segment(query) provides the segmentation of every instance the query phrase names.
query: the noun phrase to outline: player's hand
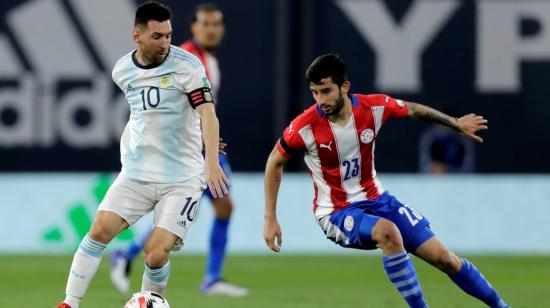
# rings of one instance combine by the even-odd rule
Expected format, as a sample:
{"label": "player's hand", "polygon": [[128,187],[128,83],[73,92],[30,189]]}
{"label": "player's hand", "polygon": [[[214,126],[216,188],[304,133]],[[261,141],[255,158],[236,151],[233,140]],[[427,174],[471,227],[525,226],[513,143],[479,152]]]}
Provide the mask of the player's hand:
{"label": "player's hand", "polygon": [[227,187],[231,185],[230,180],[227,178],[219,164],[218,160],[206,163],[206,169],[205,171],[207,184],[214,198],[221,198],[229,193]]}
{"label": "player's hand", "polygon": [[228,144],[224,143],[222,138],[220,136],[219,141],[219,150],[218,148],[219,154],[227,155],[226,151],[225,153],[225,148],[227,145]]}
{"label": "player's hand", "polygon": [[282,234],[280,226],[276,219],[266,219],[264,223],[264,239],[268,247],[275,252],[280,252],[282,244]]}
{"label": "player's hand", "polygon": [[483,139],[475,134],[482,129],[483,130],[487,130],[489,126],[485,125],[489,122],[481,116],[472,113],[458,118],[456,124],[457,130],[476,142],[482,143]]}

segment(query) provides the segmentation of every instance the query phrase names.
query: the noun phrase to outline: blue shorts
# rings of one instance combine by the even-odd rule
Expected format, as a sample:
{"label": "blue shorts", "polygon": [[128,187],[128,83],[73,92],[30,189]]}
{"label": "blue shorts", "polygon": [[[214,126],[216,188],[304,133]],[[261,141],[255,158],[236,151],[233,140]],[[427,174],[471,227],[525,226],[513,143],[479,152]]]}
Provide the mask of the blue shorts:
{"label": "blue shorts", "polygon": [[[231,173],[232,173],[230,165],[227,156],[222,154],[219,154],[219,162],[220,166],[224,172],[224,173],[228,179],[231,179]],[[207,187],[203,193],[204,196],[207,196],[212,202],[217,199],[215,198],[214,198],[209,188]]]}
{"label": "blue shorts", "polygon": [[378,199],[355,202],[346,207],[335,212],[329,217],[329,224],[322,228],[329,239],[344,247],[349,248],[366,249],[364,250],[376,249],[376,244],[371,237],[371,233],[374,226],[380,218],[384,218],[394,223],[399,230],[402,236],[405,249],[409,252],[415,252],[418,247],[429,239],[435,235],[429,227],[430,222],[410,206],[403,204],[387,192],[384,192]]}

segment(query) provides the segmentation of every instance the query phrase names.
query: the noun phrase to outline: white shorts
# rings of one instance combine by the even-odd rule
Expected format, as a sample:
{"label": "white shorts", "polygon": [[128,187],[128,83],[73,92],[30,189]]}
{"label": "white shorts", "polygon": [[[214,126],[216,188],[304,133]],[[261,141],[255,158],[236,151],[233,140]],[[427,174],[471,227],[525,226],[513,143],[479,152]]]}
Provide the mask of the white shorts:
{"label": "white shorts", "polygon": [[183,240],[190,225],[195,218],[202,193],[206,186],[205,179],[198,177],[179,183],[173,183],[167,184],[147,182],[125,178],[119,175],[110,187],[98,208],[98,211],[108,211],[113,212],[120,216],[131,226],[141,218],[152,211],[154,211],[154,216],[153,223],[155,227],[159,227],[167,230],[176,235]]}

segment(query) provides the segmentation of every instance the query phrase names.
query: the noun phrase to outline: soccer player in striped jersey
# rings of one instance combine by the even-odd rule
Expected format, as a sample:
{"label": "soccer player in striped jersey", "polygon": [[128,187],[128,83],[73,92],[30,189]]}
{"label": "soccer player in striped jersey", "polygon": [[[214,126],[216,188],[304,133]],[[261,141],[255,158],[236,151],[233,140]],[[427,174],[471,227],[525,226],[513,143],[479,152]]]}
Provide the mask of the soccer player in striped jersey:
{"label": "soccer player in striped jersey", "polygon": [[[210,82],[215,103],[217,103],[220,86],[221,74],[215,53],[224,36],[224,23],[222,10],[213,4],[201,4],[195,8],[190,21],[189,30],[192,38],[184,43],[180,47],[196,56],[201,62],[205,68],[206,74]],[[214,207],[215,215],[209,239],[209,250],[205,276],[199,291],[207,295],[223,295],[237,297],[245,296],[249,293],[248,289],[234,285],[222,279],[222,272],[228,238],[228,231],[233,205],[229,195],[218,198],[214,198],[210,190],[206,189],[204,193],[211,201]],[[111,279],[116,288],[123,293],[129,292],[129,276],[133,260],[143,248],[148,237],[148,231],[123,250],[117,250],[111,254]],[[228,159],[225,154],[219,154],[219,161],[226,176],[230,179],[231,169]]]}
{"label": "soccer player in striped jersey", "polygon": [[344,247],[369,250],[379,248],[383,251],[383,263],[386,274],[410,307],[427,307],[415,270],[408,254],[412,253],[447,274],[461,289],[492,307],[508,307],[495,290],[477,269],[466,259],[460,258],[444,247],[430,229],[428,220],[412,207],[402,203],[383,188],[376,175],[374,164],[375,143],[382,125],[388,120],[407,117],[425,120],[446,125],[478,142],[484,141],[475,133],[487,129],[487,121],[481,116],[469,114],[459,118],[451,117],[424,105],[405,101],[378,94],[366,95],[349,93],[351,85],[347,79],[345,65],[337,55],[329,54],[316,58],[306,71],[306,79],[316,103],[294,119],[286,129],[268,158],[265,173],[265,213],[264,238],[267,246],[276,252],[280,251],[282,235],[276,216],[276,202],[284,164],[297,153],[305,152],[304,159],[314,184],[315,194],[313,211],[318,222],[328,239]]}
{"label": "soccer player in striped jersey", "polygon": [[[124,93],[131,110],[129,121],[121,138],[121,154],[122,170],[102,201],[90,230],[81,243],[73,259],[66,288],[66,298],[57,308],[77,308],[99,266],[105,248],[116,235],[150,212],[154,210],[154,227],[145,245],[145,262],[141,290],[163,294],[170,274],[169,252],[180,248],[186,233],[195,216],[202,193],[207,184],[215,198],[228,194],[226,186],[230,184],[219,164],[218,158],[219,142],[219,124],[215,112],[211,90],[203,65],[194,55],[176,46],[170,45],[172,33],[170,9],[157,2],[147,2],[137,7],[132,36],[138,48],[119,59],[113,69],[112,76],[114,81]],[[203,156],[203,141],[205,152]]]}

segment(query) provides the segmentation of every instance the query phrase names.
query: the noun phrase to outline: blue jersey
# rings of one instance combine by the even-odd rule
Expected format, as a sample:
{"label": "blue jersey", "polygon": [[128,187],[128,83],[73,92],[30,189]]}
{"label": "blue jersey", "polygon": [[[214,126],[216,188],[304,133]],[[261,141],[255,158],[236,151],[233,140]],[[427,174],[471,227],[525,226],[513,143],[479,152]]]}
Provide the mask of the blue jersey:
{"label": "blue jersey", "polygon": [[135,51],[123,56],[116,64],[112,73],[113,80],[124,93],[131,110],[130,117],[121,138],[121,157],[122,167],[121,174],[125,177],[138,180],[160,183],[169,183],[182,182],[197,176],[204,177],[204,159],[202,155],[202,141],[199,115],[191,104],[187,95],[197,89],[211,88],[203,66],[195,56],[178,47],[171,45],[166,59],[161,64],[144,66],[139,64],[135,58]]}

